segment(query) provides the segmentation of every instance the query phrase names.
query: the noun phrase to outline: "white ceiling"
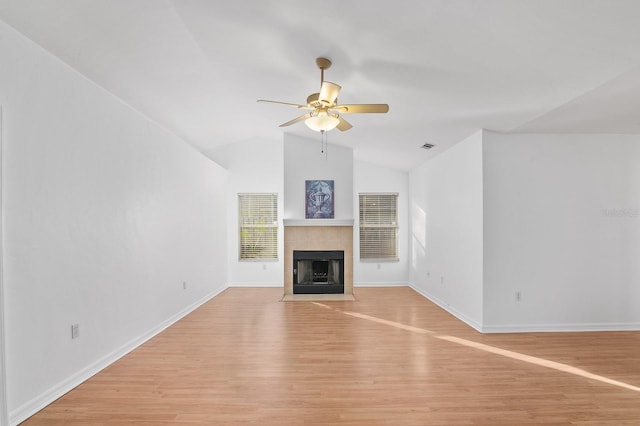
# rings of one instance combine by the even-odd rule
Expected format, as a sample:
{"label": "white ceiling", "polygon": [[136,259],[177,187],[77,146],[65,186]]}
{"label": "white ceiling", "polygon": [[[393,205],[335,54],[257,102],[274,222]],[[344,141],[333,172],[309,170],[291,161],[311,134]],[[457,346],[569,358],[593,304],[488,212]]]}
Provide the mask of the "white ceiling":
{"label": "white ceiling", "polygon": [[[64,0],[48,1],[0,0],[0,18],[101,86],[213,157],[220,146],[255,139],[282,139],[282,131],[278,125],[302,113],[294,109],[255,102],[262,98],[302,104],[319,86],[319,72],[313,60],[320,55],[334,61],[325,78],[342,85],[341,103],[389,103],[389,114],[348,115],[354,128],[346,132],[333,131],[328,134],[329,142],[354,148],[357,159],[408,171],[480,128],[511,132],[640,133],[640,0],[423,0],[223,1],[201,0]],[[320,140],[318,135],[299,122],[286,131]],[[431,152],[419,148],[426,142],[437,145]]]}

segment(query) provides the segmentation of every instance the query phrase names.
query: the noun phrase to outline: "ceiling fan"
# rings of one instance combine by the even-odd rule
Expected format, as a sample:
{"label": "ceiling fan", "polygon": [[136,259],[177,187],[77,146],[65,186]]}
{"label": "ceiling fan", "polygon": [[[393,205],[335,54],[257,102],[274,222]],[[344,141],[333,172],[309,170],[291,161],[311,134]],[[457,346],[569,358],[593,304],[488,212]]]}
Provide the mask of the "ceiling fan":
{"label": "ceiling fan", "polygon": [[305,105],[282,102],[267,100],[258,100],[258,102],[263,102],[276,104],[311,111],[280,125],[280,127],[286,127],[304,120],[307,126],[313,130],[323,132],[336,128],[341,131],[345,131],[351,129],[352,125],[342,118],[340,114],[365,113],[387,113],[390,107],[386,104],[338,104],[337,98],[342,86],[324,80],[324,71],[330,67],[332,63],[329,59],[321,57],[316,59],[316,64],[321,72],[321,83],[320,92],[311,94],[307,98],[307,104]]}

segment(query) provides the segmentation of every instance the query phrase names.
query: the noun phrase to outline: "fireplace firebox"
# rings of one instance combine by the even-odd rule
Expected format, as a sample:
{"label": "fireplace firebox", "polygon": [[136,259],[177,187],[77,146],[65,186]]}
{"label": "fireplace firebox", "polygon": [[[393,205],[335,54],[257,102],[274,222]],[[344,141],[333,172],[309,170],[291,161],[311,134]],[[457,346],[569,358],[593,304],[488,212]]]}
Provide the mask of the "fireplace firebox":
{"label": "fireplace firebox", "polygon": [[293,294],[340,294],[344,293],[344,251],[323,251],[293,250]]}

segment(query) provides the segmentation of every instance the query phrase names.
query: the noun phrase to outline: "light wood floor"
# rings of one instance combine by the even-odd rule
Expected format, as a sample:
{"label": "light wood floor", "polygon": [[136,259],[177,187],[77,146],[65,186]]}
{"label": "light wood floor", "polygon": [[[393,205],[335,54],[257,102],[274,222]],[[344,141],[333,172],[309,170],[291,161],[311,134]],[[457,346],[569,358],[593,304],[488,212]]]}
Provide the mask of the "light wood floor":
{"label": "light wood floor", "polygon": [[557,425],[639,425],[640,417],[640,332],[556,333],[481,335],[408,288],[401,288],[356,288],[357,301],[281,302],[281,289],[230,288],[195,312],[26,421],[23,425],[177,425],[510,425],[540,424]]}

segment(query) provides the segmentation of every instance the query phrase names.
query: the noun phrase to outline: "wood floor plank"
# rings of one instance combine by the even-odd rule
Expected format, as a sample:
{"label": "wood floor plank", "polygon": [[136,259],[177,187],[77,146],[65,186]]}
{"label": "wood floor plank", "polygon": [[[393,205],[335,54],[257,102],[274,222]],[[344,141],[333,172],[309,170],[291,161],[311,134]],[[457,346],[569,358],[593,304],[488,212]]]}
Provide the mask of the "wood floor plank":
{"label": "wood floor plank", "polygon": [[564,333],[542,333],[481,335],[405,286],[384,288],[356,288],[357,301],[281,302],[282,290],[273,288],[231,288],[24,422],[25,426],[56,425],[346,425],[605,425],[640,424],[640,332]]}

